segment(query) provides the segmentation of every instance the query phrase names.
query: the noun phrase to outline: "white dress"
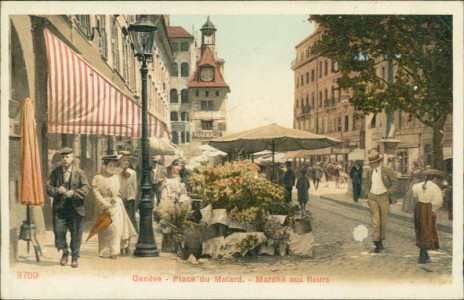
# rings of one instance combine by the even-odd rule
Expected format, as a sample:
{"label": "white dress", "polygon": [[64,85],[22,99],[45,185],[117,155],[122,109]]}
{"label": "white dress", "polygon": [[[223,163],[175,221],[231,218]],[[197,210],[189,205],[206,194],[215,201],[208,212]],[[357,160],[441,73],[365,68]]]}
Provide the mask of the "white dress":
{"label": "white dress", "polygon": [[92,181],[92,187],[96,202],[96,213],[98,218],[106,209],[110,212],[112,223],[105,229],[98,233],[99,256],[104,257],[108,257],[118,255],[120,254],[120,250],[129,246],[129,239],[137,234],[127,214],[122,200],[119,195],[120,185],[118,177],[115,175],[103,174],[97,174]]}

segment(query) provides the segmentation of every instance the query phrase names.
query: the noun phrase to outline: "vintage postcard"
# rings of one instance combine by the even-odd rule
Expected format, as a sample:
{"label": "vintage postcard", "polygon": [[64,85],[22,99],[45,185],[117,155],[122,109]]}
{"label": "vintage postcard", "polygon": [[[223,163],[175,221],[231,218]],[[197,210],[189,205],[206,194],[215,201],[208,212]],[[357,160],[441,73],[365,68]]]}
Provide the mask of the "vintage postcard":
{"label": "vintage postcard", "polygon": [[458,1],[151,1],[1,1],[1,21],[1,295],[1,299],[463,299],[463,285],[463,3]]}

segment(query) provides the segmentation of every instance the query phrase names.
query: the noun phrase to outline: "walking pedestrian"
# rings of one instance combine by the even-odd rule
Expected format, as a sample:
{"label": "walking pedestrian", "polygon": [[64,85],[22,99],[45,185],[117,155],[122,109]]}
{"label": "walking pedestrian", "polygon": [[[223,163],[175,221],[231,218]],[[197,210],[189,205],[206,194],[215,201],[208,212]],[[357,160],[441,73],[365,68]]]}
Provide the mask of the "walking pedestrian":
{"label": "walking pedestrian", "polygon": [[419,163],[416,161],[414,162],[413,163],[413,167],[410,174],[410,177],[408,190],[403,200],[402,211],[406,213],[410,213],[410,214],[414,212],[416,203],[416,199],[413,194],[412,187],[416,184],[423,181],[423,171],[420,167]]}
{"label": "walking pedestrian", "polygon": [[163,190],[165,179],[166,179],[163,166],[162,167],[160,159],[156,156],[152,156],[153,167],[151,173],[152,190],[153,194],[156,199],[156,206],[158,206],[161,200],[162,188]]}
{"label": "walking pedestrian", "polygon": [[108,155],[102,157],[104,168],[103,172],[95,176],[92,181],[92,188],[96,203],[96,211],[98,216],[107,211],[111,217],[112,223],[98,234],[98,242],[99,248],[98,253],[100,257],[116,258],[119,254],[124,253],[129,246],[130,237],[135,236],[137,233],[127,213],[120,195],[120,181],[117,175],[120,155]]}
{"label": "walking pedestrian", "polygon": [[305,211],[305,206],[309,199],[309,193],[308,191],[310,187],[310,182],[307,176],[306,175],[306,170],[301,170],[300,175],[297,180],[296,186],[298,198],[298,201],[302,210]]}
{"label": "walking pedestrian", "polygon": [[355,162],[350,171],[350,177],[352,181],[353,193],[353,201],[358,204],[358,200],[360,196],[362,188],[362,181],[363,169],[362,167],[363,161],[355,161]]}
{"label": "walking pedestrian", "polygon": [[190,169],[189,171],[186,167],[186,161],[184,160],[181,161],[180,169],[179,173],[181,181],[185,185],[187,192],[191,192],[191,188],[189,182],[189,178],[191,174]]}
{"label": "walking pedestrian", "polygon": [[292,193],[293,187],[295,184],[295,176],[294,172],[291,167],[291,162],[287,160],[286,165],[286,170],[284,174],[284,177],[283,184],[285,188],[285,199],[286,203],[291,203],[292,201]]}
{"label": "walking pedestrian", "polygon": [[313,182],[316,190],[317,190],[319,186],[320,180],[321,179],[323,175],[323,171],[321,167],[319,162],[316,162],[314,166],[313,167],[313,174],[314,172]]}
{"label": "walking pedestrian", "polygon": [[368,155],[370,169],[368,171],[366,181],[366,188],[368,200],[368,204],[371,209],[371,213],[373,230],[373,240],[375,247],[374,253],[378,253],[384,249],[383,240],[385,240],[387,228],[388,216],[390,203],[396,203],[396,195],[399,186],[396,174],[390,169],[382,165],[381,166],[382,155],[375,151]]}
{"label": "walking pedestrian", "polygon": [[52,212],[53,220],[53,226],[55,238],[55,245],[58,251],[62,250],[62,256],[60,260],[60,265],[64,266],[68,263],[69,252],[67,240],[67,232],[69,229],[71,238],[70,244],[72,261],[70,265],[74,268],[78,268],[78,259],[80,256],[80,249],[82,241],[83,227],[83,219],[85,216],[85,199],[89,192],[90,188],[85,172],[80,169],[73,163],[74,159],[73,149],[65,146],[60,152],[61,165],[56,167],[51,173],[50,177],[47,183],[47,194],[53,198]]}
{"label": "walking pedestrian", "polygon": [[440,183],[446,175],[443,171],[435,169],[430,169],[424,172],[426,179],[424,182],[418,183],[413,186],[413,194],[418,199],[414,212],[414,219],[416,238],[416,244],[420,249],[418,263],[423,264],[430,262],[430,259],[427,250],[435,250],[439,249],[439,243],[437,227],[437,212],[441,207],[443,203],[443,193],[439,186]]}
{"label": "walking pedestrian", "polygon": [[[122,199],[126,212],[134,227],[137,232],[136,211],[136,199],[138,187],[137,182],[137,176],[135,170],[130,168],[130,163],[131,155],[130,151],[119,151],[119,155],[121,156],[119,160],[119,169],[117,172],[120,184],[120,195]],[[128,255],[130,249],[128,247],[123,249],[123,255]],[[130,247],[130,241],[128,245]]]}

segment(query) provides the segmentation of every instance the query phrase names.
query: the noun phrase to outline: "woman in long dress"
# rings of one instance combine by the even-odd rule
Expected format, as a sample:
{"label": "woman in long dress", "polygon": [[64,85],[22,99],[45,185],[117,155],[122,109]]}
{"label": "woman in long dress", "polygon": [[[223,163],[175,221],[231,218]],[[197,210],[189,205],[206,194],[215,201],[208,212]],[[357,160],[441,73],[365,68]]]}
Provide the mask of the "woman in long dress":
{"label": "woman in long dress", "polygon": [[435,169],[431,169],[424,172],[427,177],[425,182],[418,183],[413,186],[413,193],[418,199],[414,212],[414,216],[416,239],[416,244],[420,249],[418,263],[423,264],[428,263],[430,260],[427,250],[435,250],[439,249],[439,242],[437,226],[437,211],[441,206],[443,202],[443,196],[439,184],[443,179],[445,174],[443,171]]}
{"label": "woman in long dress", "polygon": [[92,187],[96,203],[96,212],[99,217],[103,212],[107,211],[111,214],[112,223],[105,229],[98,233],[99,257],[107,257],[114,258],[121,253],[121,249],[126,249],[129,245],[129,239],[137,234],[127,214],[122,200],[119,195],[120,187],[119,179],[116,174],[118,167],[118,161],[119,157],[115,155],[102,157],[104,167],[104,171],[93,178]]}

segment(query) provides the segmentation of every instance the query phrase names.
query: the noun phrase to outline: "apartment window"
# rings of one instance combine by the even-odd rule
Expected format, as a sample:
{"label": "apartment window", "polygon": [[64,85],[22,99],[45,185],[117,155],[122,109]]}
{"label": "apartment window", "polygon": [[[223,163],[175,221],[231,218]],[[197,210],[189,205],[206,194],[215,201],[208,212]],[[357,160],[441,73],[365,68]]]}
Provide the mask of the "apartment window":
{"label": "apartment window", "polygon": [[177,63],[173,63],[171,66],[171,70],[170,72],[172,77],[178,77],[178,65]]}
{"label": "apartment window", "polygon": [[214,110],[214,102],[210,100],[209,101],[205,100],[201,101],[201,110],[204,111],[210,111]]}
{"label": "apartment window", "polygon": [[187,89],[183,89],[181,92],[181,103],[188,103],[189,101],[188,95],[188,91]]}
{"label": "apartment window", "polygon": [[100,15],[100,17],[97,21],[97,26],[99,30],[99,37],[98,42],[99,48],[102,58],[106,60],[108,57],[107,37],[106,28],[106,19],[105,15]]}
{"label": "apartment window", "polygon": [[377,117],[376,113],[372,118],[370,125],[371,128],[376,128],[376,115]]}
{"label": "apartment window", "polygon": [[302,74],[300,78],[301,86],[303,86],[304,82],[304,78]]}
{"label": "apartment window", "polygon": [[172,142],[175,144],[179,144],[179,140],[178,133],[177,131],[173,131],[172,134]]}
{"label": "apartment window", "polygon": [[213,121],[203,121],[202,119],[201,124],[202,130],[212,130],[213,128]]}
{"label": "apartment window", "polygon": [[198,97],[199,97],[199,92],[197,89],[195,92],[195,96]]}
{"label": "apartment window", "polygon": [[332,86],[331,91],[331,97],[332,105],[335,105],[335,88],[336,87]]}
{"label": "apartment window", "polygon": [[313,68],[311,71],[311,82],[314,82],[315,78],[315,71]]}
{"label": "apartment window", "polygon": [[89,41],[92,37],[92,29],[90,25],[90,16],[88,15],[76,15],[75,17],[75,21],[77,26],[84,34]]}
{"label": "apartment window", "polygon": [[209,91],[205,91],[205,97],[209,97]]}
{"label": "apartment window", "polygon": [[181,51],[184,52],[188,52],[189,50],[189,43],[187,42],[182,42],[181,45]]}
{"label": "apartment window", "polygon": [[325,106],[328,106],[328,90],[326,89],[324,90],[325,102]]}
{"label": "apartment window", "polygon": [[322,62],[319,62],[319,78],[323,77],[322,76]]}
{"label": "apartment window", "polygon": [[186,132],[186,143],[189,143],[190,141],[190,132]]}
{"label": "apartment window", "polygon": [[322,91],[320,91],[319,94],[319,106],[321,109],[322,105]]}
{"label": "apartment window", "polygon": [[331,71],[332,73],[335,72],[335,63],[332,59],[331,64]]}
{"label": "apartment window", "polygon": [[181,112],[181,121],[187,121],[189,120],[188,113],[189,112]]}
{"label": "apartment window", "polygon": [[178,93],[176,89],[171,89],[170,92],[170,103],[178,103]]}
{"label": "apartment window", "polygon": [[315,98],[314,93],[312,93],[311,104],[312,107],[314,107],[315,103]]}
{"label": "apartment window", "polygon": [[398,110],[398,127],[401,128],[402,128],[403,118],[403,114],[401,110]]}
{"label": "apartment window", "polygon": [[189,67],[188,63],[185,63],[185,62],[181,64],[181,77],[189,77]]}
{"label": "apartment window", "polygon": [[306,75],[306,83],[309,83],[309,72],[307,72]]}
{"label": "apartment window", "polygon": [[179,48],[178,47],[178,43],[173,42],[172,44],[173,52],[178,52]]}
{"label": "apartment window", "polygon": [[310,96],[306,95],[305,105],[308,106],[309,106],[309,97]]}
{"label": "apartment window", "polygon": [[218,98],[220,95],[219,91],[217,90],[215,93]]}
{"label": "apartment window", "polygon": [[112,46],[113,64],[113,68],[118,71],[120,71],[120,67],[119,48],[119,41],[118,26],[117,19],[113,18],[112,26],[111,31],[112,29]]}
{"label": "apartment window", "polygon": [[175,111],[171,111],[170,115],[171,119],[171,121],[178,121],[178,113]]}
{"label": "apartment window", "polygon": [[340,113],[337,119],[337,131],[340,132],[342,131],[341,124],[341,115]]}
{"label": "apartment window", "polygon": [[328,74],[328,63],[329,62],[325,61],[325,65],[324,74],[326,77]]}
{"label": "apartment window", "polygon": [[349,116],[347,115],[345,115],[344,122],[345,122],[344,127],[344,131],[347,132],[349,128]]}
{"label": "apartment window", "polygon": [[181,144],[185,144],[185,133],[183,130],[181,133]]}

